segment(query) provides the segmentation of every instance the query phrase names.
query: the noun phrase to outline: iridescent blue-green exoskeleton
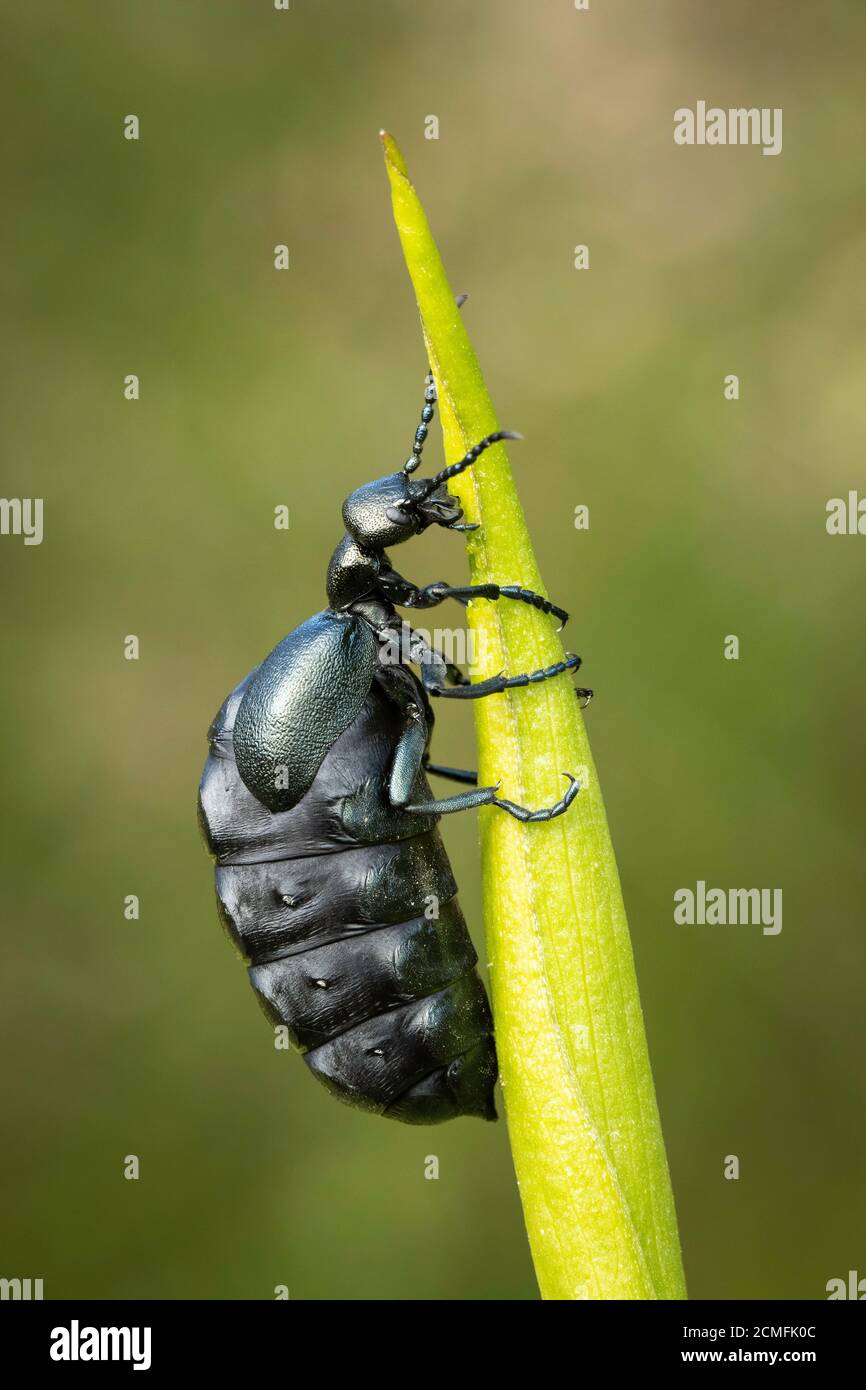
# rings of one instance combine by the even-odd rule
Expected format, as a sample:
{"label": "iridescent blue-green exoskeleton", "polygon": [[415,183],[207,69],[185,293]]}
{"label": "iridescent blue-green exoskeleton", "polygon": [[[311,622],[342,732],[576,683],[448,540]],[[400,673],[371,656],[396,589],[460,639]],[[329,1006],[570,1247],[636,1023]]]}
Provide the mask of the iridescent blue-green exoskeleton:
{"label": "iridescent blue-green exoskeleton", "polygon": [[[250,980],[273,1024],[283,1024],[311,1070],[336,1096],[349,1104],[410,1123],[435,1123],[463,1114],[495,1119],[493,1093],[497,1071],[490,1010],[437,825],[439,815],[491,804],[524,821],[547,821],[567,810],[579,788],[572,777],[562,800],[535,812],[498,797],[496,787],[478,787],[475,773],[430,762],[431,698],[480,698],[576,670],[581,660],[573,655],[543,670],[474,683],[396,614],[395,604],[417,611],[453,598],[465,604],[472,598],[525,602],[565,623],[567,614],[544,597],[515,585],[415,585],[393,570],[386,551],[436,524],[455,531],[470,530],[446,484],[509,431],[485,437],[460,461],[427,480],[414,479],[437,398],[430,375],[412,454],[401,470],[357,489],[342,506],[346,533],[331,559],[327,579],[328,607],[293,630],[227,698],[209,730],[210,751],[200,787],[200,817],[209,850],[216,859],[216,888],[221,917],[249,967]],[[448,777],[471,788],[446,799],[432,799],[427,773]]]}

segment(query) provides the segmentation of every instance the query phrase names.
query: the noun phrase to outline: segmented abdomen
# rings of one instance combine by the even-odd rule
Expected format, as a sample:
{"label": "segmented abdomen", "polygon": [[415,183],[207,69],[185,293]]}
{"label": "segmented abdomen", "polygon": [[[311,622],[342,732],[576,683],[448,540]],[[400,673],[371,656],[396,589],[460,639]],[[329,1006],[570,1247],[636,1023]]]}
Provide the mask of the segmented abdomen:
{"label": "segmented abdomen", "polygon": [[[494,1119],[495,1054],[487,995],[476,969],[477,959],[457,900],[455,884],[435,820],[390,807],[385,794],[387,774],[400,731],[399,714],[375,682],[359,717],[332,746],[305,797],[290,811],[273,814],[259,803],[242,782],[234,758],[231,731],[246,681],[226,699],[209,732],[210,750],[200,789],[200,819],[209,850],[216,859],[216,890],[222,921],[248,965],[251,982],[272,1023],[284,1025],[313,1073],[344,1102],[409,1122],[434,1123],[468,1113]],[[430,799],[426,779],[419,777],[414,797]]]}

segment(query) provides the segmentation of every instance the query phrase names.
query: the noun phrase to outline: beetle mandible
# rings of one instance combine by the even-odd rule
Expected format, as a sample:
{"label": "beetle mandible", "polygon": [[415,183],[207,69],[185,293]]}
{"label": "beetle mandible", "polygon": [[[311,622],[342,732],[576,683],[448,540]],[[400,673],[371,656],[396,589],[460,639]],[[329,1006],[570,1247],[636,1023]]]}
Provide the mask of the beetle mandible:
{"label": "beetle mandible", "polygon": [[[573,776],[561,801],[533,812],[497,795],[498,786],[478,787],[476,773],[431,763],[432,698],[477,699],[558,676],[582,664],[576,655],[532,673],[489,678],[474,684],[410,626],[408,647],[396,640],[403,630],[394,605],[421,611],[451,598],[465,605],[473,598],[524,602],[564,623],[569,615],[541,595],[515,584],[415,585],[393,569],[386,550],[435,524],[452,531],[473,530],[446,485],[497,441],[521,437],[503,430],[484,437],[461,460],[426,480],[414,479],[437,400],[430,373],[411,455],[401,470],[356,489],[342,505],[346,533],[332,556],[327,575],[328,607],[290,632],[226,699],[212,724],[199,798],[200,821],[215,867],[218,908],[230,936],[246,961],[251,982],[272,1024],[282,1025],[314,1074],[334,1095],[351,1105],[409,1123],[436,1123],[464,1114],[495,1119],[496,1058],[490,1009],[437,825],[439,816],[479,806],[495,806],[524,822],[547,821],[567,811],[579,789]],[[473,788],[434,800],[426,778],[430,772]],[[587,703],[593,692],[577,688]]]}

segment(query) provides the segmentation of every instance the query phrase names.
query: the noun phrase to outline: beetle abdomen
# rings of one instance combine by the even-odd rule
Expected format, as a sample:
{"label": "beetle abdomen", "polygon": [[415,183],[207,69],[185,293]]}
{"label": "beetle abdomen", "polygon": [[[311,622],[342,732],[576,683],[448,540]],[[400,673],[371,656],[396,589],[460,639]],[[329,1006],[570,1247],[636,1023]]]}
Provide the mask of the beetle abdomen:
{"label": "beetle abdomen", "polygon": [[[357,718],[332,745],[305,795],[292,809],[271,813],[246,789],[234,760],[233,721],[250,681],[250,676],[225,702],[210,730],[211,751],[201,780],[200,817],[208,847],[217,860],[216,885],[221,916],[232,939],[248,964],[251,982],[271,1022],[284,1025],[313,1073],[344,1102],[413,1123],[433,1123],[468,1113],[495,1119],[492,1094],[497,1074],[491,1017],[474,950],[456,896],[456,886],[435,821],[390,806],[385,795],[387,773],[400,732],[399,713],[375,682]],[[426,779],[419,777],[415,796],[428,799]]]}

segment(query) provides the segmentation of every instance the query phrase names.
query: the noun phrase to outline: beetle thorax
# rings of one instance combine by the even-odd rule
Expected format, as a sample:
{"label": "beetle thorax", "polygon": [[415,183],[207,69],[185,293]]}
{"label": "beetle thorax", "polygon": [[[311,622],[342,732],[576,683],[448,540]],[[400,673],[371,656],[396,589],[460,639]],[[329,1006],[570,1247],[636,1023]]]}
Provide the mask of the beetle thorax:
{"label": "beetle thorax", "polygon": [[380,567],[380,556],[360,546],[351,535],[346,534],[332,555],[327,571],[327,594],[330,607],[336,610],[344,609],[354,602],[367,596],[374,590]]}

